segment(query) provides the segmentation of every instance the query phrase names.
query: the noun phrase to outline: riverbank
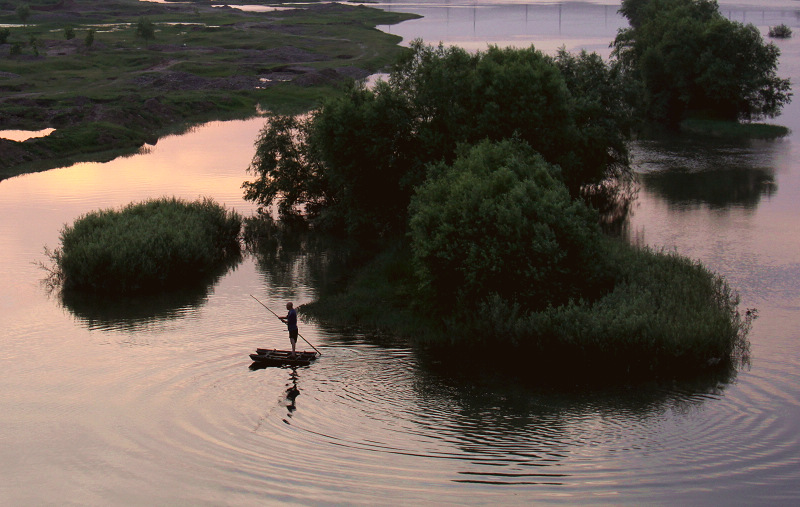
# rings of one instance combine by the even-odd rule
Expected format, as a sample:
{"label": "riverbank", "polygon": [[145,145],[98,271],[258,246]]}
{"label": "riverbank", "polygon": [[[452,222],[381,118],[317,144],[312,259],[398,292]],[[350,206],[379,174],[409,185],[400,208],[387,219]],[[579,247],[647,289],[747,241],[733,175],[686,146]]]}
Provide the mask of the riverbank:
{"label": "riverbank", "polygon": [[[397,45],[401,38],[376,30],[375,25],[396,23],[416,16],[340,4],[323,4],[266,12],[247,12],[227,7],[220,8],[197,4],[157,4],[133,0],[93,1],[63,2],[42,11],[45,2],[31,2],[31,13],[23,25],[13,9],[0,10],[0,23],[13,24],[6,42],[0,45],[0,128],[25,130],[56,129],[51,135],[22,142],[0,139],[0,179],[82,161],[103,161],[138,150],[143,144],[155,144],[161,136],[183,131],[200,122],[249,117],[260,111],[299,112],[313,107],[323,97],[336,93],[341,82],[351,79],[361,79],[391,63],[403,49]],[[142,20],[153,24],[153,36],[137,37],[137,23]]]}

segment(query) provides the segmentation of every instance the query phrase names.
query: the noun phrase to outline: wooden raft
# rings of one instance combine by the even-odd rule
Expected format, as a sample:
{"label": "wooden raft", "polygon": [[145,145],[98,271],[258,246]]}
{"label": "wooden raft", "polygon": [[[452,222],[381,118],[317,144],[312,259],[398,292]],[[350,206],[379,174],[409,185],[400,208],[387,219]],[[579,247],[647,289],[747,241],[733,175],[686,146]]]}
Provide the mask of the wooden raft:
{"label": "wooden raft", "polygon": [[259,364],[279,366],[282,365],[291,365],[304,366],[308,365],[317,358],[317,352],[297,351],[293,358],[291,350],[262,349],[258,347],[255,354],[249,354],[250,359]]}

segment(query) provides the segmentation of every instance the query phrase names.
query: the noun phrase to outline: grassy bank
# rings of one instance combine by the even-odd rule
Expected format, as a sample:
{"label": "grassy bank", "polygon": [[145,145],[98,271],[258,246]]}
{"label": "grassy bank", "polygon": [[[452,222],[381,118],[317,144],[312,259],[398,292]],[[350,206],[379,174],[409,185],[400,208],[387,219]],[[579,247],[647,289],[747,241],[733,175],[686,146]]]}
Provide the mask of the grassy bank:
{"label": "grassy bank", "polygon": [[676,254],[637,248],[606,238],[604,248],[610,266],[617,266],[614,289],[596,301],[576,301],[534,312],[488,297],[478,312],[443,316],[417,302],[421,299],[409,260],[409,249],[396,244],[384,250],[355,272],[333,292],[324,293],[319,300],[301,307],[303,313],[334,327],[357,327],[367,334],[403,336],[449,360],[464,362],[465,367],[484,366],[521,369],[532,375],[585,377],[591,380],[693,374],[705,370],[734,368],[747,357],[749,347],[746,336],[755,312],[739,313],[738,297],[722,279],[699,264]]}
{"label": "grassy bank", "polygon": [[[360,79],[386,66],[404,49],[397,46],[400,38],[375,30],[375,25],[396,23],[411,16],[357,6],[325,4],[296,9],[256,13],[199,4],[156,4],[131,0],[89,0],[65,4],[33,0],[29,17],[22,24],[12,4],[0,4],[0,24],[13,24],[0,50],[0,129],[57,129],[53,135],[24,142],[0,140],[0,178],[56,166],[73,160],[101,160],[155,141],[161,136],[194,123],[251,116],[259,109],[295,113],[313,107],[321,98],[338,92],[341,81]],[[137,24],[141,19],[153,24],[152,38],[137,36]],[[70,29],[75,37],[66,38]]]}
{"label": "grassy bank", "polygon": [[208,199],[189,202],[173,198],[161,198],[128,205],[120,210],[109,209],[87,213],[61,231],[60,247],[48,254],[53,262],[51,282],[64,290],[106,294],[126,294],[157,291],[195,285],[198,280],[216,272],[220,266],[239,256],[239,237],[241,226],[241,217]]}

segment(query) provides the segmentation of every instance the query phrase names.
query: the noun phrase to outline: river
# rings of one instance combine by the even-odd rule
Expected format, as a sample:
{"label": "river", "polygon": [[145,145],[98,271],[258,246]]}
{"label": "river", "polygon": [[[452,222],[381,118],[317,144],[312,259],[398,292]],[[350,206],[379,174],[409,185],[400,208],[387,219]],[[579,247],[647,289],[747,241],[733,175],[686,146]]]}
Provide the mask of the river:
{"label": "river", "polygon": [[[642,187],[626,231],[632,240],[697,258],[724,275],[741,294],[743,307],[757,307],[760,316],[751,332],[752,361],[734,377],[591,388],[524,385],[510,380],[509,372],[446,374],[403,343],[387,343],[301,321],[301,334],[324,354],[310,367],[251,369],[247,354],[257,347],[287,346],[285,327],[249,297],[251,293],[277,311],[288,299],[298,304],[313,300],[323,273],[321,254],[302,242],[283,245],[265,259],[248,258],[207,288],[172,298],[114,304],[62,302],[42,285],[43,246],[57,247],[60,228],[85,212],[167,194],[192,199],[205,194],[247,215],[254,207],[241,199],[241,186],[263,119],[209,123],[182,135],[165,138],[137,155],[102,164],[86,163],[0,181],[0,394],[0,505],[63,505],[466,504],[792,505],[800,501],[800,232],[800,103],[794,102],[776,122],[793,128],[792,136],[773,142],[713,143],[692,139],[636,144],[633,149]],[[383,29],[403,35],[479,48],[487,42],[535,44],[548,52],[560,47],[605,50],[622,22],[616,14],[617,3],[399,1],[381,7],[424,14],[425,18]],[[798,10],[790,0],[719,2],[728,17],[755,23],[765,33],[768,26],[784,22],[799,32]],[[800,44],[796,38],[777,42],[783,53],[780,74],[800,83]]]}

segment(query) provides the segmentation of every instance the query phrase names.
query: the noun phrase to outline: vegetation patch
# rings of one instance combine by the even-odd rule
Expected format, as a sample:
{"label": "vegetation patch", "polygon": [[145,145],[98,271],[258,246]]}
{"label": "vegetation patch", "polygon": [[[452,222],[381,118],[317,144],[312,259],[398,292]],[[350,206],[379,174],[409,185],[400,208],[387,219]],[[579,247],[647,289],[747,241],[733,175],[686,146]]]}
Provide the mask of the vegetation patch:
{"label": "vegetation patch", "polygon": [[[135,0],[91,0],[58,2],[31,0],[23,25],[14,3],[0,3],[0,24],[14,24],[0,32],[0,129],[29,129],[55,128],[73,142],[61,142],[56,138],[16,143],[0,142],[0,178],[60,165],[71,159],[96,159],[98,152],[131,151],[183,125],[206,121],[253,116],[257,109],[294,113],[308,110],[326,96],[339,93],[343,81],[363,78],[392,62],[404,49],[396,45],[401,38],[378,31],[375,25],[395,23],[414,16],[363,7],[327,3],[270,12],[249,12],[201,3],[160,4]],[[81,133],[90,124],[114,124],[103,139],[88,139]]]}
{"label": "vegetation patch", "polygon": [[738,296],[722,279],[697,263],[670,252],[660,252],[634,247],[604,236],[602,251],[615,277],[614,289],[593,301],[577,299],[565,305],[548,307],[533,311],[496,295],[487,295],[481,303],[456,314],[442,312],[436,304],[422,303],[419,284],[410,261],[410,248],[393,244],[335,284],[317,300],[302,307],[304,314],[335,328],[356,328],[369,335],[403,337],[449,361],[463,362],[462,368],[487,366],[524,371],[526,376],[574,381],[580,378],[596,383],[600,380],[692,375],[707,370],[734,371],[749,360],[748,332],[757,314],[753,308],[740,312]]}
{"label": "vegetation patch", "polygon": [[162,198],[129,205],[119,210],[110,209],[87,213],[62,230],[60,237],[61,246],[47,254],[53,262],[50,279],[52,284],[65,290],[78,290],[84,292],[126,294],[156,291],[195,284],[197,280],[217,271],[220,265],[238,258],[240,250],[239,237],[242,221],[240,216],[209,199],[188,202],[174,198]]}

